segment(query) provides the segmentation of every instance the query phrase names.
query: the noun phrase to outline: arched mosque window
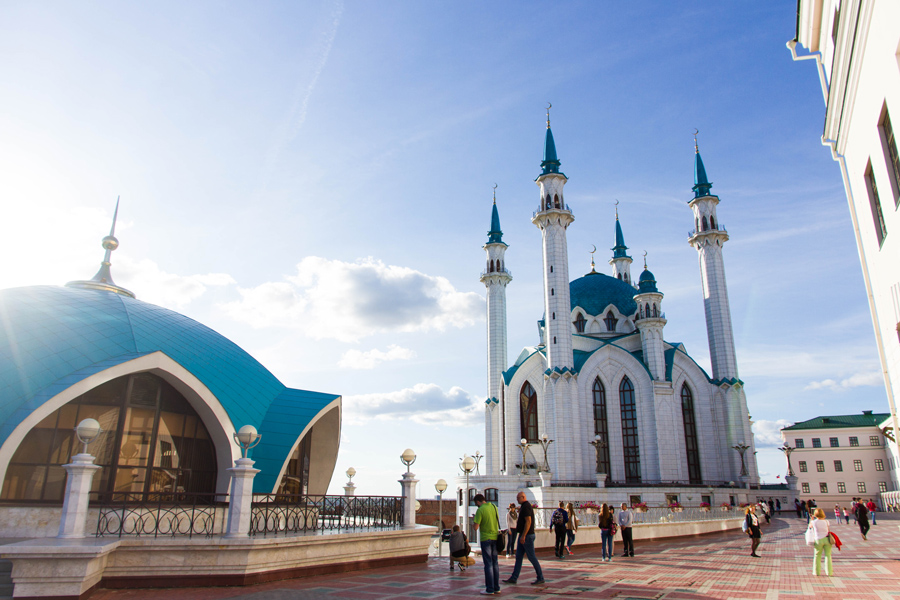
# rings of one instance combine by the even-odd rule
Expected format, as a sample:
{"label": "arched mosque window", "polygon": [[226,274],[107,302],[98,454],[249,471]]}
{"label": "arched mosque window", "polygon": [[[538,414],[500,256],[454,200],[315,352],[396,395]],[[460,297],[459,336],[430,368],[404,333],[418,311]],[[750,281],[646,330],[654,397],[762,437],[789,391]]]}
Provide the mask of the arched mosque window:
{"label": "arched mosque window", "polygon": [[617,320],[614,315],[612,311],[608,311],[608,312],[604,320],[608,332],[615,332],[616,330]]}
{"label": "arched mosque window", "polygon": [[99,386],[74,399],[46,417],[29,431],[17,449],[8,466],[0,498],[7,500],[62,502],[66,477],[63,465],[69,463],[73,455],[82,451],[74,432],[75,426],[85,418],[95,418],[104,432],[90,444],[89,451],[95,458],[95,464],[102,467],[93,478],[92,492],[175,492],[214,493],[217,475],[216,453],[208,431],[199,416],[184,396],[160,377],[147,373],[138,373],[115,379]]}
{"label": "arched mosque window", "polygon": [[525,382],[520,393],[520,410],[521,438],[525,438],[529,442],[537,442],[538,438],[537,397],[536,392],[529,382]]}
{"label": "arched mosque window", "polygon": [[608,441],[609,443],[605,389],[599,378],[595,378],[592,390],[593,395],[594,423],[595,435],[600,435],[605,442],[607,442],[607,447],[600,447],[600,472],[610,474]]}
{"label": "arched mosque window", "polygon": [[622,379],[619,389],[619,394],[623,440],[623,449],[626,483],[640,483],[641,477],[638,430],[634,388],[627,376]]}
{"label": "arched mosque window", "polygon": [[686,451],[688,468],[689,479],[691,484],[698,484],[702,483],[700,463],[699,449],[692,393],[689,387],[684,383],[681,390],[681,398]]}
{"label": "arched mosque window", "polygon": [[708,229],[708,225],[706,216],[703,216],[701,221],[702,227],[702,231],[706,231]]}
{"label": "arched mosque window", "polygon": [[576,317],[575,321],[573,323],[577,332],[580,333],[584,333],[586,324],[586,320],[583,315],[579,312]]}

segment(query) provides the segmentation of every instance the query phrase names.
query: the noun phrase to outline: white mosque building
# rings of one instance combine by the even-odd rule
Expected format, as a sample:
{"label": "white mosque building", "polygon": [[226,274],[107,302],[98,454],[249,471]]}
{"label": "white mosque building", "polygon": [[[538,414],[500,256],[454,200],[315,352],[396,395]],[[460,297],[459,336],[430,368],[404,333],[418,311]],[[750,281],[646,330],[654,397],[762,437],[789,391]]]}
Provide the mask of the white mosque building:
{"label": "white mosque building", "polygon": [[[513,501],[520,488],[543,507],[561,501],[669,503],[676,500],[684,504],[742,502],[759,482],[753,438],[744,389],[738,371],[724,268],[723,246],[730,236],[719,224],[717,205],[698,150],[695,155],[695,185],[689,202],[695,227],[688,240],[698,253],[712,368],[711,377],[691,358],[682,344],[665,342],[666,315],[656,277],[645,267],[635,279],[617,215],[610,275],[595,270],[574,280],[570,278],[566,235],[576,216],[565,201],[564,186],[569,180],[561,171],[548,116],[542,170],[536,181],[541,193],[532,221],[542,235],[544,314],[538,323],[541,336],[538,345],[524,348],[511,366],[507,362],[506,286],[513,280],[506,266],[506,253],[495,200],[486,252],[486,267],[480,278],[487,288],[488,390],[485,413],[486,452],[481,475],[470,476],[469,498],[479,491],[502,506]],[[459,507],[462,518],[464,478],[460,478]]]}

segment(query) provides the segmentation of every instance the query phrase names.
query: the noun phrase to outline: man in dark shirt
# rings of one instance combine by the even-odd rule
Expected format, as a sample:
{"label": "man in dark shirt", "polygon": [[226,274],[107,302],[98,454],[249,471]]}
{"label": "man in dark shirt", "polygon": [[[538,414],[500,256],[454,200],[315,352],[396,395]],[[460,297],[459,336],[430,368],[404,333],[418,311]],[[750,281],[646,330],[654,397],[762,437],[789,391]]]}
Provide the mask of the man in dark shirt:
{"label": "man in dark shirt", "polygon": [[524,492],[520,491],[517,496],[520,507],[516,528],[519,538],[516,553],[516,559],[513,574],[503,583],[516,584],[521,571],[523,560],[526,554],[536,573],[536,579],[531,585],[543,584],[544,580],[540,564],[537,559],[534,548],[535,538],[535,521],[533,508],[527,500]]}

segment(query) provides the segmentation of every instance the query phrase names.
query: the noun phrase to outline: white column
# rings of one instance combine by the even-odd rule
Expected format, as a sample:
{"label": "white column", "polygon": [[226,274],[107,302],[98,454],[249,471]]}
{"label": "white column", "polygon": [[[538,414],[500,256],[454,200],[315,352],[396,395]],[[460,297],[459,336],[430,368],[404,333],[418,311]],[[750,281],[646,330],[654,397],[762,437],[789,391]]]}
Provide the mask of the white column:
{"label": "white column", "polygon": [[250,528],[253,480],[259,470],[253,468],[254,461],[248,458],[241,458],[235,461],[235,467],[228,469],[231,474],[231,485],[225,537],[231,538],[248,536]]}
{"label": "white column", "polygon": [[416,511],[415,507],[416,499],[416,485],[418,481],[413,473],[405,473],[399,481],[401,485],[401,494],[403,498],[403,505],[401,521],[401,526],[412,526],[416,524]]}
{"label": "white column", "polygon": [[354,496],[355,494],[355,490],[356,486],[352,482],[348,482],[348,484],[343,487],[345,496]]}
{"label": "white column", "polygon": [[63,466],[67,473],[67,483],[58,534],[58,538],[80,538],[85,537],[86,523],[91,486],[94,475],[101,467],[93,464],[94,457],[86,453],[79,453],[72,458],[72,463]]}

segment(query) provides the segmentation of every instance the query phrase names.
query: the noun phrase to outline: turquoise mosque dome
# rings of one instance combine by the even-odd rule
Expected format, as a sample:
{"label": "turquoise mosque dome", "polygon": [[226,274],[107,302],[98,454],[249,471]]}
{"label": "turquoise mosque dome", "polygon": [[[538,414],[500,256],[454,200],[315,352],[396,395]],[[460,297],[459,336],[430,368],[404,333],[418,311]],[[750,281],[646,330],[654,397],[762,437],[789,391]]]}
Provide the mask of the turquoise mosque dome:
{"label": "turquoise mosque dome", "polygon": [[261,364],[236,344],[208,327],[174,311],[138,300],[129,295],[96,289],[50,286],[36,286],[0,290],[0,444],[6,441],[16,427],[47,400],[82,380],[109,368],[160,351],[192,374],[216,397],[236,430],[246,424],[254,425],[262,435],[262,443],[254,450],[253,458],[261,471],[254,482],[257,491],[270,491],[299,435],[320,411],[340,396],[288,388]]}
{"label": "turquoise mosque dome", "polygon": [[596,272],[592,272],[570,283],[570,297],[572,310],[579,307],[591,315],[597,316],[602,314],[611,303],[623,315],[631,316],[637,312],[637,305],[633,298],[636,290],[630,285],[620,279]]}
{"label": "turquoise mosque dome", "polygon": [[639,278],[639,293],[658,292],[655,278],[652,272],[645,268]]}

